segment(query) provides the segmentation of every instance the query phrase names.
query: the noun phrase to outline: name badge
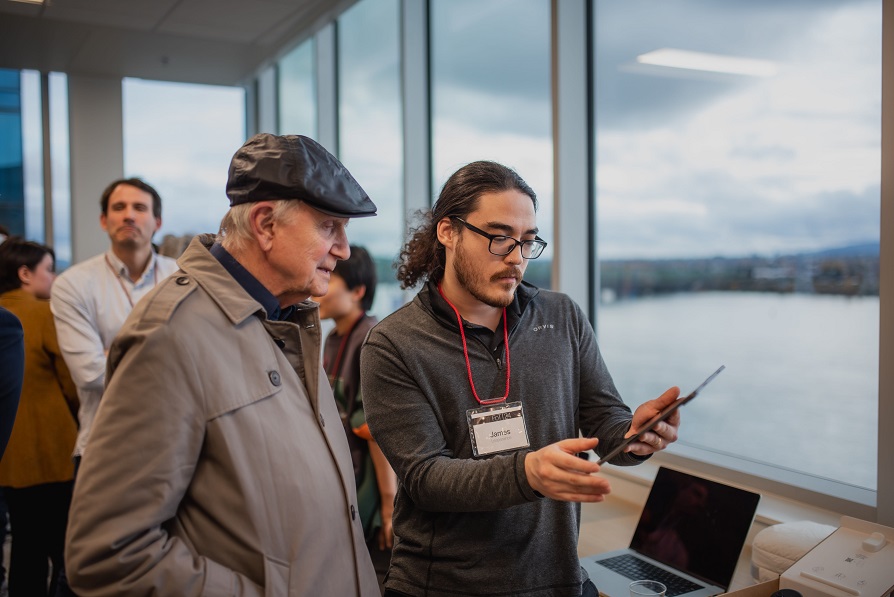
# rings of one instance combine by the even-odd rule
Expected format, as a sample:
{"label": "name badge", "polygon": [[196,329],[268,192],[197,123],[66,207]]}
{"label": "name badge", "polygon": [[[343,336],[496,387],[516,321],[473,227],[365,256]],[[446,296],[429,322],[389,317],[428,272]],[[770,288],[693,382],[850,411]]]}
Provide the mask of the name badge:
{"label": "name badge", "polygon": [[468,410],[467,414],[473,451],[475,457],[530,447],[525,424],[522,402],[512,402]]}

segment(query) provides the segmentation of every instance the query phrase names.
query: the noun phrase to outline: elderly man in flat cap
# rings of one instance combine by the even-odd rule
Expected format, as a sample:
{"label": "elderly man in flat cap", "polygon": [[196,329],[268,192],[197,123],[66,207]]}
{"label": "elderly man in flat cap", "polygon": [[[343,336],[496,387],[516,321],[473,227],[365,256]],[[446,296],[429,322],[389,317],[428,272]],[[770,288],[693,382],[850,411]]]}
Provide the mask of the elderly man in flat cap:
{"label": "elderly man in flat cap", "polygon": [[375,215],[375,205],[341,163],[318,144],[305,137],[261,134],[250,139],[232,158],[227,186],[231,208],[222,221],[220,234],[196,237],[179,260],[180,269],[138,303],[110,349],[107,385],[75,487],[65,557],[71,586],[81,597],[135,595],[206,596],[371,596],[380,594],[359,519],[352,465],[344,433],[320,359],[321,333],[317,306],[307,298],[325,294],[336,261],[350,256],[345,230],[349,218]]}

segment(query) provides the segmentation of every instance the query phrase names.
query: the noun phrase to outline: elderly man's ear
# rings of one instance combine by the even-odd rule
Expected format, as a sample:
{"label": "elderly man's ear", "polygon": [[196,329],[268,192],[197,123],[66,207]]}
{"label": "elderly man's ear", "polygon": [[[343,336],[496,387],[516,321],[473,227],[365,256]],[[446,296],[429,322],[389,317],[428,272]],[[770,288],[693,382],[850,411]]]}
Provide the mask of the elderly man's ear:
{"label": "elderly man's ear", "polygon": [[259,247],[262,251],[269,251],[272,246],[274,230],[273,203],[266,201],[262,201],[253,204],[250,210],[249,220],[251,227],[251,231],[258,243]]}

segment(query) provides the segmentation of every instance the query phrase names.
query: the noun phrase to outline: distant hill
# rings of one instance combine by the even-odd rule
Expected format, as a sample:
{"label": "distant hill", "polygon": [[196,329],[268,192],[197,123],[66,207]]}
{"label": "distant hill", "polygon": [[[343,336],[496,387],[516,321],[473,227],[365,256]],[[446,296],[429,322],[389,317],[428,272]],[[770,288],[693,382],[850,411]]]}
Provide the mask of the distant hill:
{"label": "distant hill", "polygon": [[865,243],[823,250],[802,254],[809,257],[826,258],[868,257],[878,257],[880,254],[880,242]]}
{"label": "distant hill", "polygon": [[640,259],[622,260],[606,260],[601,262],[601,288],[617,299],[681,292],[718,291],[801,293],[877,296],[879,292],[880,243],[873,242],[808,252],[772,256],[727,257],[653,260]]}

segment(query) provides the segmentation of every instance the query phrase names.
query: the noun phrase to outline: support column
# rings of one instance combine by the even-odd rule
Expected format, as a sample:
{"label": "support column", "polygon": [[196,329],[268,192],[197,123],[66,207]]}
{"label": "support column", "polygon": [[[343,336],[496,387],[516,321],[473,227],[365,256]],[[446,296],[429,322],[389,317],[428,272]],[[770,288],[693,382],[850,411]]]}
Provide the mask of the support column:
{"label": "support column", "polygon": [[593,126],[590,108],[590,87],[587,0],[552,0],[552,101],[554,141],[554,229],[551,234],[554,241],[553,285],[556,290],[566,293],[580,305],[591,321],[595,321],[596,300],[594,296],[598,281],[598,270],[596,266],[595,238],[590,233],[591,225],[595,231],[593,200],[593,165],[592,144]]}
{"label": "support column", "polygon": [[76,75],[68,75],[69,96],[70,150],[72,253],[72,263],[76,263],[106,250],[109,244],[107,236],[99,224],[101,193],[110,182],[123,176],[124,171],[122,79]]}
{"label": "support column", "polygon": [[401,4],[401,60],[403,72],[402,81],[404,157],[404,192],[405,214],[409,220],[417,210],[428,210],[433,202],[431,140],[431,106],[429,92],[429,55],[428,0],[404,0]]}
{"label": "support column", "polygon": [[337,83],[338,79],[337,58],[337,23],[333,21],[321,29],[315,36],[317,85],[318,142],[334,155],[339,156],[338,145],[338,96]]}

